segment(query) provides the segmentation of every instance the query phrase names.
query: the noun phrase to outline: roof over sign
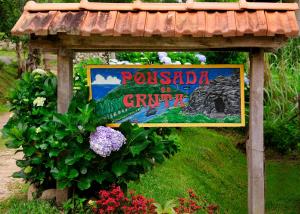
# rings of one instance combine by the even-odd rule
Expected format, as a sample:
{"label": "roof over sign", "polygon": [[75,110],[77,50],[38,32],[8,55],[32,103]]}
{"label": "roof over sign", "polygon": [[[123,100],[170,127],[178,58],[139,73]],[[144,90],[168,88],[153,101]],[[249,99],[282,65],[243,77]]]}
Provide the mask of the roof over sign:
{"label": "roof over sign", "polygon": [[19,20],[12,30],[13,35],[24,35],[26,34],[39,36],[56,35],[60,33],[68,35],[80,35],[84,37],[92,35],[111,36],[118,36],[149,37],[153,36],[172,37],[190,36],[195,37],[213,37],[217,36],[228,37],[238,37],[250,35],[256,37],[274,37],[278,35],[286,37],[298,36],[299,28],[296,17],[295,12],[298,8],[297,3],[252,3],[248,2],[226,3],[199,3],[194,2],[188,3],[144,3],[140,2],[132,3],[91,3],[87,1],[81,1],[81,3],[55,3],[39,4],[31,1],[26,4],[24,12]]}

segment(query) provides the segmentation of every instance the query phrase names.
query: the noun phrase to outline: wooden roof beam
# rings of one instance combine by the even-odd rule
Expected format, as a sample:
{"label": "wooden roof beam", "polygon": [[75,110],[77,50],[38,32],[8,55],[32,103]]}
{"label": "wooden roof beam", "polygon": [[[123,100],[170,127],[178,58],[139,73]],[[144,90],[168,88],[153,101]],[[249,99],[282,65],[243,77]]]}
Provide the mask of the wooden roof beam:
{"label": "wooden roof beam", "polygon": [[44,49],[57,49],[61,47],[78,51],[89,51],[93,50],[104,51],[149,51],[192,51],[215,50],[225,51],[230,49],[237,50],[249,51],[254,48],[262,48],[268,51],[274,50],[284,45],[288,38],[279,36],[275,37],[257,37],[251,36],[226,38],[222,37],[205,38],[183,37],[172,37],[174,38],[158,37],[137,37],[123,36],[125,37],[102,36],[93,36],[87,37],[77,36],[73,36],[61,34],[57,36],[35,37],[31,38],[30,44],[33,48]]}

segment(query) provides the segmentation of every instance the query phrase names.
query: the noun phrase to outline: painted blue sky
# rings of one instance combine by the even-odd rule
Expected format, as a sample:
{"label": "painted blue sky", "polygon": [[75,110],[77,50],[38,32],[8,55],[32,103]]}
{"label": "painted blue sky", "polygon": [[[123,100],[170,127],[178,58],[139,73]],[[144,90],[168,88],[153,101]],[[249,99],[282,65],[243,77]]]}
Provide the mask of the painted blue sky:
{"label": "painted blue sky", "polygon": [[[99,100],[112,90],[120,85],[122,80],[121,73],[123,71],[129,71],[135,73],[142,68],[92,68],[91,71],[92,93],[92,99]],[[230,76],[239,71],[239,69],[235,68],[146,68],[150,71],[157,71],[159,77],[159,73],[163,71],[171,71],[171,78],[173,72],[178,71],[186,72],[187,71],[194,71],[198,76],[201,71],[209,71],[209,80],[212,80],[219,76]],[[173,86],[189,94],[200,85],[196,84],[194,85],[179,85],[181,86],[173,85]],[[183,76],[184,81],[186,80],[184,74]],[[186,86],[190,86],[188,90]]]}

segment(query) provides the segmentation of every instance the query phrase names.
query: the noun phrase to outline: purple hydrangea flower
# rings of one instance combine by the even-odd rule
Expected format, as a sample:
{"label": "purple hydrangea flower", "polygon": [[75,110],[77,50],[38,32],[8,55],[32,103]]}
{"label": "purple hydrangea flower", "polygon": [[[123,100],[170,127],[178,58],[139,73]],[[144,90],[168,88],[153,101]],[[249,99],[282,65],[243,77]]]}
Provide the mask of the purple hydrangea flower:
{"label": "purple hydrangea flower", "polygon": [[90,148],[96,153],[102,157],[105,157],[110,156],[111,152],[116,151],[118,151],[125,143],[126,145],[126,139],[122,133],[109,127],[100,126],[98,127],[97,127],[96,131],[90,135]]}
{"label": "purple hydrangea flower", "polygon": [[160,63],[167,64],[172,64],[172,62],[171,58],[170,58],[166,56],[167,57],[163,57],[160,61],[162,62]]}
{"label": "purple hydrangea flower", "polygon": [[200,54],[197,54],[195,55],[196,57],[201,63],[205,63],[206,61],[206,57],[205,56]]}
{"label": "purple hydrangea flower", "polygon": [[168,56],[169,55],[165,52],[158,52],[158,56],[161,62],[162,58],[163,58]]}

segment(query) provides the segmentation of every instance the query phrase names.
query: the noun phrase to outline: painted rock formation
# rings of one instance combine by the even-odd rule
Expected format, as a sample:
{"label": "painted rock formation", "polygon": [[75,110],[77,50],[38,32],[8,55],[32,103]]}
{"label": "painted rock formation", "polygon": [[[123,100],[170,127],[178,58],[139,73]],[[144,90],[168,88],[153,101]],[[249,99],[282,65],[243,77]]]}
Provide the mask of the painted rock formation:
{"label": "painted rock formation", "polygon": [[231,115],[240,115],[241,110],[240,107],[240,85],[239,74],[228,76],[229,77],[220,76],[215,79],[210,81],[209,85],[200,86],[194,90],[190,96],[189,102],[187,106],[183,110],[184,113],[189,114],[197,114],[201,113],[212,118],[223,117]]}

